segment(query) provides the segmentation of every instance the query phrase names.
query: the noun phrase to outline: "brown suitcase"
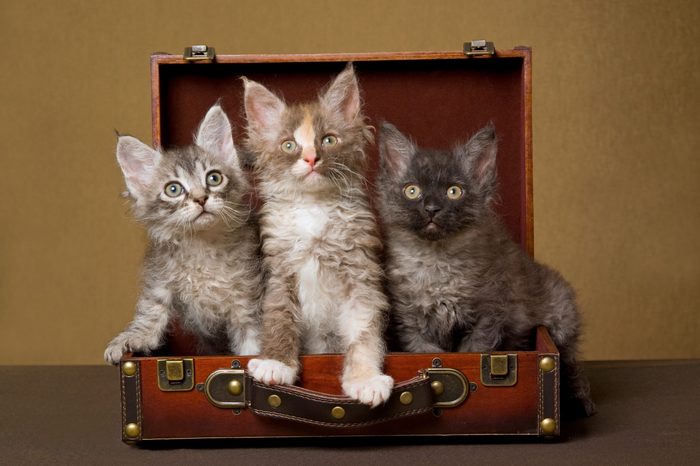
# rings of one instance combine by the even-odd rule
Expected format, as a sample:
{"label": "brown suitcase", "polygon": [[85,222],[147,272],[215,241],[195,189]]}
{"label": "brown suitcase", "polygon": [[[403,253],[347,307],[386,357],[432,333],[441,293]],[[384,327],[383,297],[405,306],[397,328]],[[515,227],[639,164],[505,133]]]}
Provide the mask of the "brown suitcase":
{"label": "brown suitcase", "polygon": [[[185,439],[344,436],[485,435],[558,436],[560,427],[559,398],[559,354],[545,328],[533,330],[532,350],[484,354],[462,353],[421,354],[389,353],[385,360],[385,371],[398,382],[388,403],[372,410],[341,395],[340,382],[342,355],[302,355],[302,373],[298,387],[260,385],[246,376],[247,355],[193,356],[183,335],[172,334],[164,351],[149,357],[126,355],[120,364],[123,440],[129,442],[170,439]],[[364,111],[374,125],[386,119],[413,136],[422,146],[445,147],[465,138],[492,120],[499,135],[498,173],[501,189],[498,209],[516,242],[532,255],[533,247],[531,140],[531,49],[493,51],[491,43],[471,42],[460,52],[287,55],[214,55],[212,48],[192,47],[183,56],[156,54],[151,58],[152,86],[153,143],[164,147],[189,144],[196,127],[208,108],[219,99],[231,119],[235,141],[241,141],[245,125],[242,109],[243,86],[239,78],[244,75],[281,93],[289,101],[313,99],[320,88],[352,61],[364,96]],[[368,148],[371,159],[376,160],[376,147]]]}

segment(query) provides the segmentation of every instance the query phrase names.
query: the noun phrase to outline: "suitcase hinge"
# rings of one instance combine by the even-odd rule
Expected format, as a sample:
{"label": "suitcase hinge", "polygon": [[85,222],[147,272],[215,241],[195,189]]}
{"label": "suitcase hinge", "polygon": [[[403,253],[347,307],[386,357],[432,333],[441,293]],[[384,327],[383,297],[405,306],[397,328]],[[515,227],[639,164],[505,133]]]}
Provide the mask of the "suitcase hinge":
{"label": "suitcase hinge", "polygon": [[485,40],[476,40],[469,42],[465,42],[463,48],[464,54],[469,57],[478,56],[482,56],[486,55],[491,56],[495,54],[495,47],[493,42],[489,42]]}
{"label": "suitcase hinge", "polygon": [[517,354],[481,354],[481,378],[483,386],[514,386],[517,382]]}
{"label": "suitcase hinge", "polygon": [[185,48],[183,56],[185,60],[194,62],[199,61],[213,61],[216,55],[214,47],[209,47],[206,45],[193,45],[193,46]]}

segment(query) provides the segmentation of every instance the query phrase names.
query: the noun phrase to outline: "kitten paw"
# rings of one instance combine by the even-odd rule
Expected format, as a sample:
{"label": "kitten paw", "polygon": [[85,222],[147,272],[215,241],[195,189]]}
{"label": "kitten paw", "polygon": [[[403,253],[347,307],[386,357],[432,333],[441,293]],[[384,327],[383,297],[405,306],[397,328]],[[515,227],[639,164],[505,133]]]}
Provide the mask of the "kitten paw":
{"label": "kitten paw", "polygon": [[288,384],[293,384],[297,376],[297,369],[289,366],[279,361],[271,359],[251,359],[248,363],[248,372],[253,378],[267,385]]}
{"label": "kitten paw", "polygon": [[104,358],[106,362],[113,365],[117,365],[120,361],[125,352],[127,352],[126,342],[115,339],[109,344],[104,353]]}
{"label": "kitten paw", "polygon": [[389,399],[394,383],[392,377],[383,374],[379,374],[366,379],[356,379],[343,381],[342,386],[343,392],[348,396],[359,401],[364,404],[368,404],[373,408],[385,402]]}
{"label": "kitten paw", "polygon": [[105,351],[104,357],[108,364],[117,365],[124,355],[125,352],[124,349],[117,346],[109,345]]}
{"label": "kitten paw", "polygon": [[104,353],[105,361],[114,365],[118,364],[125,353],[130,352],[139,352],[144,354],[148,354],[153,350],[160,346],[160,342],[152,336],[148,338],[141,337],[140,335],[136,335],[124,332],[113,339],[109,344]]}
{"label": "kitten paw", "polygon": [[592,416],[596,414],[597,412],[597,408],[594,402],[589,398],[587,399],[581,400],[581,402],[583,406],[587,416]]}

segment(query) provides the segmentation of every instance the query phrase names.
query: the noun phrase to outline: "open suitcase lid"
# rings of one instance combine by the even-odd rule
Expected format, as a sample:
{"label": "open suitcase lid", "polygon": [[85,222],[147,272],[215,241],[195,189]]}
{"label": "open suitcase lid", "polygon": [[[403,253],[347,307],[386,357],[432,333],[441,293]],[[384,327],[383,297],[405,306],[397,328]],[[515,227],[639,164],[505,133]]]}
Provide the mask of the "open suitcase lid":
{"label": "open suitcase lid", "polygon": [[[212,48],[195,54],[196,61],[182,55],[154,54],[151,59],[152,85],[153,143],[164,147],[190,144],[197,126],[211,105],[219,101],[231,120],[235,141],[242,141],[245,125],[242,76],[258,81],[276,92],[289,102],[314,99],[321,89],[350,62],[354,63],[364,101],[364,113],[375,127],[385,120],[392,123],[423,147],[450,148],[459,142],[465,142],[476,131],[490,122],[494,122],[499,141],[498,168],[501,194],[496,209],[503,218],[514,240],[532,256],[534,247],[533,228],[531,109],[531,52],[529,48],[473,52],[466,43],[464,52],[442,52],[276,55],[212,55]],[[373,145],[367,149],[371,159],[377,161],[377,148]]]}

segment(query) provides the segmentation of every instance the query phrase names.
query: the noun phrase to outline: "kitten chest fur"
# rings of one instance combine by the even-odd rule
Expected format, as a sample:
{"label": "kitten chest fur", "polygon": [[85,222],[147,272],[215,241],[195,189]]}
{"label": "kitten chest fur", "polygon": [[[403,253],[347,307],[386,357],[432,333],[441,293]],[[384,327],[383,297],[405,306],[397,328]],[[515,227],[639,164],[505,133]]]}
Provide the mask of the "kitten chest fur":
{"label": "kitten chest fur", "polygon": [[[263,246],[268,266],[283,262],[285,271],[290,278],[299,303],[299,314],[296,319],[301,323],[305,353],[341,352],[343,348],[338,336],[338,326],[343,324],[337,311],[340,300],[347,299],[349,292],[349,272],[343,268],[347,251],[353,249],[353,228],[348,227],[348,220],[364,211],[338,201],[321,199],[314,195],[301,195],[293,201],[269,200],[266,204],[261,229],[266,240]],[[274,223],[266,219],[274,219]]]}
{"label": "kitten chest fur", "polygon": [[[475,268],[477,264],[473,263],[463,251],[453,251],[449,248],[445,249],[440,245],[418,240],[412,235],[406,235],[399,231],[393,231],[397,241],[392,241],[389,246],[388,262],[392,265],[387,269],[392,282],[399,283],[400,287],[412,308],[420,310],[421,318],[427,321],[434,320],[448,322],[452,325],[465,323],[465,314],[469,313],[469,299],[473,289]],[[455,262],[455,256],[465,256],[465,262]]]}
{"label": "kitten chest fur", "polygon": [[[164,285],[171,292],[186,327],[196,332],[211,336],[217,334],[226,324],[231,312],[231,303],[240,304],[249,302],[247,294],[257,286],[250,278],[256,268],[254,263],[242,264],[246,257],[254,257],[254,250],[242,251],[240,246],[233,248],[234,238],[227,237],[214,240],[194,237],[175,244],[156,246],[152,258],[152,266],[159,271],[160,277],[168,277]],[[243,316],[250,313],[250,309],[234,309],[233,313]]]}

